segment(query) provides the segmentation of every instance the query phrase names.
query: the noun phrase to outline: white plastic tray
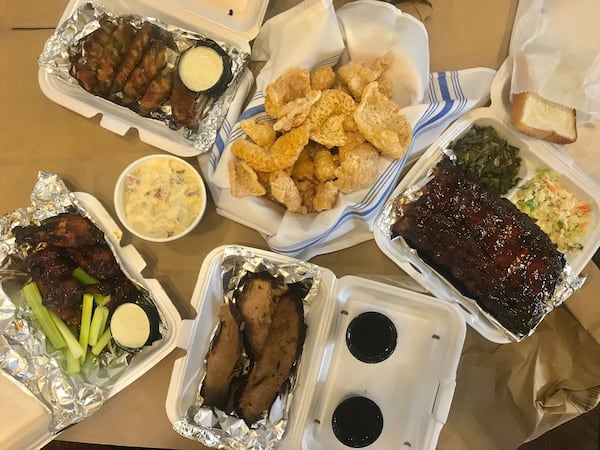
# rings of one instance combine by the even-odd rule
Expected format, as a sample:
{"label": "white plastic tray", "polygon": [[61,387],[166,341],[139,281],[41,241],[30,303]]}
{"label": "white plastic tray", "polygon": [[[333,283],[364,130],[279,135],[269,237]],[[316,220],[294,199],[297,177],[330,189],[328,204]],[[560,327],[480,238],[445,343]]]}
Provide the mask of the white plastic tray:
{"label": "white plastic tray", "polygon": [[[128,274],[136,280],[150,292],[164,320],[167,330],[162,339],[145,348],[134,357],[130,365],[123,373],[111,389],[108,398],[112,397],[135,381],[170,353],[176,346],[176,335],[182,319],[177,310],[157,280],[144,278],[141,273],[146,264],[141,256],[132,245],[121,247],[119,243],[123,233],[98,200],[90,194],[78,192],[74,194],[80,203],[90,214],[92,218],[105,233],[107,239],[116,251],[118,257]],[[13,380],[3,373],[0,379],[0,418],[7,413],[6,420],[1,421],[6,428],[0,428],[0,449],[17,449],[40,448],[57,437],[49,432],[50,412],[42,403],[16,385]],[[18,408],[19,412],[17,419],[12,416]]]}
{"label": "white plastic tray", "polygon": [[[104,0],[101,6],[116,14],[133,14],[145,17],[155,17],[169,24],[193,31],[201,32],[208,36],[233,43],[245,51],[250,51],[249,42],[258,32],[268,4],[268,0],[249,1],[183,0],[173,0],[166,2],[158,2],[147,0]],[[182,132],[169,129],[167,125],[159,121],[143,117],[128,109],[86,92],[78,85],[71,85],[39,68],[38,73],[38,82],[43,93],[51,100],[88,118],[101,115],[100,126],[122,136],[131,128],[137,129],[140,140],[174,154],[184,157],[197,156],[200,152],[189,144],[183,137]],[[60,25],[88,0],[70,0],[57,24]],[[241,79],[236,95],[246,96],[253,82],[253,77],[247,69]],[[229,15],[230,8],[234,14]]]}
{"label": "white plastic tray", "polygon": [[[466,331],[465,323],[457,309],[434,298],[381,283],[352,276],[337,279],[330,270],[321,267],[322,279],[319,292],[307,317],[307,335],[298,374],[298,382],[291,408],[289,422],[280,449],[348,449],[332,433],[331,420],[333,409],[344,399],[352,395],[365,395],[377,403],[383,413],[384,425],[383,432],[371,448],[400,448],[407,443],[417,449],[433,449],[448,414],[455,387],[455,375]],[[217,319],[217,311],[223,300],[219,269],[223,256],[224,247],[218,247],[207,256],[201,268],[191,302],[198,312],[195,320],[183,320],[176,344],[187,351],[187,355],[175,361],[166,401],[167,415],[172,423],[183,417],[194,400],[204,372],[204,360]],[[345,343],[346,327],[355,316],[366,311],[377,311],[392,319],[398,334],[396,349],[385,361],[373,364],[362,363],[351,355]],[[257,249],[247,249],[274,262],[295,262],[292,258]]]}
{"label": "white plastic tray", "polygon": [[[595,180],[575,165],[572,159],[544,141],[526,137],[509,125],[508,116],[503,108],[490,107],[472,110],[457,121],[438,138],[408,172],[391,195],[391,199],[397,196],[405,189],[424,177],[428,170],[437,164],[451,141],[456,140],[474,124],[484,126],[491,125],[511,144],[519,147],[522,166],[519,175],[523,182],[533,176],[537,167],[550,167],[560,174],[560,184],[592,207],[591,220],[587,233],[582,242],[584,249],[577,253],[569,253],[565,255],[568,263],[578,275],[592,257],[600,244],[600,187]],[[512,342],[510,338],[488,318],[478,310],[473,301],[465,297],[441,276],[434,271],[420,258],[387,237],[382,231],[380,226],[375,226],[375,240],[383,252],[424,287],[437,297],[448,302],[458,305],[462,311],[466,321],[484,337],[494,342],[501,343]]]}

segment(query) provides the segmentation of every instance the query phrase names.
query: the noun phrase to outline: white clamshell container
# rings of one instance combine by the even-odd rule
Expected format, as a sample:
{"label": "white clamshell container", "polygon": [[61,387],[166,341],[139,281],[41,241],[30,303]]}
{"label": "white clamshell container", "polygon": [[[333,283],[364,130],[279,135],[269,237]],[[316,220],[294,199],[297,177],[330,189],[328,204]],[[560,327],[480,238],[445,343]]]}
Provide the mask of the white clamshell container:
{"label": "white clamshell container", "polygon": [[[559,184],[591,207],[591,220],[585,236],[582,241],[583,251],[565,254],[566,259],[575,274],[579,274],[590,260],[600,245],[600,186],[596,180],[579,167],[569,155],[559,147],[538,139],[528,137],[514,129],[510,123],[508,91],[506,68],[499,71],[493,84],[491,93],[492,103],[490,107],[474,109],[457,120],[433,143],[408,171],[391,194],[390,198],[398,197],[406,189],[425,177],[428,171],[438,163],[451,142],[459,138],[474,125],[491,126],[510,144],[519,148],[522,161],[519,184],[526,182],[534,176],[537,168],[550,168],[560,174]],[[380,226],[381,214],[376,221],[374,233],[376,243],[387,256],[431,293],[440,299],[457,306],[462,311],[465,321],[488,340],[498,343],[507,343],[514,341],[489,315],[482,313],[473,300],[466,297],[462,294],[405,245],[390,239]],[[514,189],[507,194],[509,198],[514,193]]]}
{"label": "white clamshell container", "polygon": [[[115,14],[132,14],[144,17],[154,17],[170,25],[197,32],[217,40],[229,42],[236,45],[241,49],[250,52],[250,42],[258,32],[268,5],[268,0],[249,1],[183,0],[171,0],[167,2],[157,2],[149,0],[104,0],[101,5],[107,10]],[[38,72],[38,83],[43,93],[51,100],[87,118],[101,115],[100,126],[119,135],[123,135],[133,128],[137,130],[140,140],[161,149],[182,157],[196,157],[200,152],[184,139],[181,131],[174,131],[161,121],[145,118],[126,108],[86,92],[77,84],[70,84],[48,73],[40,68]],[[248,68],[243,73],[228,115],[228,120],[233,121],[241,111],[241,104],[249,93],[253,83],[253,76]],[[57,24],[60,25],[88,0],[70,0]]]}
{"label": "white clamshell container", "polygon": [[[307,315],[307,335],[303,350],[287,428],[279,448],[292,450],[347,449],[332,432],[332,414],[337,405],[346,398],[356,395],[368,397],[380,407],[383,417],[383,430],[371,448],[400,448],[407,443],[413,448],[434,450],[441,429],[447,417],[454,392],[456,371],[466,331],[464,320],[456,308],[431,297],[386,284],[354,276],[338,278],[327,268],[320,268],[322,275],[320,288]],[[187,355],[175,361],[166,401],[167,415],[172,423],[185,416],[187,409],[194,401],[205,372],[204,358],[208,350],[223,295],[219,272],[225,246],[212,251],[203,261],[191,302],[198,314],[194,320],[184,320],[178,334],[177,345],[187,351]],[[351,354],[346,343],[346,332],[351,319],[366,311],[380,312],[393,322],[397,333],[396,347],[388,358],[378,363],[363,363]],[[275,262],[294,263],[294,259],[263,250],[247,249],[256,255]]]}
{"label": "white clamshell container", "polygon": [[[144,278],[141,272],[146,267],[146,263],[136,249],[131,244],[121,248],[120,242],[122,232],[101,203],[91,194],[76,191],[75,198],[105,234],[107,240],[112,246],[125,271],[136,281],[148,290],[154,300],[166,327],[166,331],[162,338],[135,355],[130,364],[111,388],[108,397],[109,399],[134,382],[168,355],[176,346],[177,331],[181,321],[179,313],[159,282],[155,279]],[[0,376],[0,440],[0,449],[14,449],[40,448],[58,436],[49,432],[48,427],[51,418],[49,409],[27,391],[16,384],[11,377],[3,373]],[[19,414],[14,415],[17,409]]]}

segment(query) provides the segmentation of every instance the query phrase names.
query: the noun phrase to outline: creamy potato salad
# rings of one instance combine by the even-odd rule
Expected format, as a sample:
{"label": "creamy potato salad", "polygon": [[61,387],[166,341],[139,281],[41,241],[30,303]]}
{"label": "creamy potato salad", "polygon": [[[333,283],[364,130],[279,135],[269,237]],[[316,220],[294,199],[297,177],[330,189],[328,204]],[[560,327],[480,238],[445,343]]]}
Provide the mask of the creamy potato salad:
{"label": "creamy potato salad", "polygon": [[171,160],[158,159],[148,161],[126,176],[124,199],[124,206],[126,217],[130,225],[140,233],[152,238],[166,238],[179,234],[188,228],[199,214],[204,200],[199,180],[197,176],[191,169],[177,161]]}

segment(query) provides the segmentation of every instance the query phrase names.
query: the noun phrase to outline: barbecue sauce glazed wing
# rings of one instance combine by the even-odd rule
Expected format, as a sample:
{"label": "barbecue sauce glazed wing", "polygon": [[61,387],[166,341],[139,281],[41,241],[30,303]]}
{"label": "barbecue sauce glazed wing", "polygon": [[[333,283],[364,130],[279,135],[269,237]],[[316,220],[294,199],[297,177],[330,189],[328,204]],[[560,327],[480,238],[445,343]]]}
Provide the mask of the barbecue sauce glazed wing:
{"label": "barbecue sauce glazed wing", "polygon": [[565,265],[565,259],[548,237],[527,215],[519,211],[510,201],[487,190],[474,178],[468,175],[445,158],[434,170],[433,179],[426,184],[421,191],[422,195],[415,201],[401,205],[402,216],[392,225],[392,236],[402,236],[409,245],[417,250],[420,257],[449,281],[465,295],[476,300],[482,309],[489,313],[511,332],[526,336],[534,329],[546,311],[544,300],[553,293],[558,279]]}
{"label": "barbecue sauce glazed wing", "polygon": [[[29,248],[24,262],[32,280],[36,282],[42,296],[43,305],[55,312],[61,319],[70,325],[78,325],[81,318],[82,295],[86,291],[98,291],[105,295],[111,295],[111,300],[107,306],[111,311],[120,304],[127,301],[133,302],[142,297],[142,293],[138,288],[122,271],[104,237],[104,233],[92,222],[76,212],[67,212],[45,219],[39,225],[17,226],[12,229],[17,246]],[[79,266],[100,282],[96,286],[83,286],[72,276],[73,270]]]}

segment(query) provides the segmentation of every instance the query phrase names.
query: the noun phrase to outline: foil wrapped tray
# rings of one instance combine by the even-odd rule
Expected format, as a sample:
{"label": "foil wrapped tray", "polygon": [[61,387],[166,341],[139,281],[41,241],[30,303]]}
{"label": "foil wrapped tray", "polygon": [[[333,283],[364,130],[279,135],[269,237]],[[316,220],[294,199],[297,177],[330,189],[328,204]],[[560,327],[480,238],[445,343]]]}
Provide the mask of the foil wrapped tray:
{"label": "foil wrapped tray", "polygon": [[[433,450],[449,411],[455,385],[454,381],[467,326],[457,309],[432,297],[385,283],[354,276],[336,277],[329,269],[260,249],[238,246],[222,246],[214,249],[204,258],[190,304],[198,311],[195,318],[183,321],[178,337],[178,345],[188,353],[175,361],[166,400],[167,416],[178,432],[211,448],[238,449],[342,450],[349,448],[336,433],[333,421],[338,406],[350,398],[365,397],[378,406],[385,425],[378,435],[372,435],[372,448],[397,448],[408,447]],[[301,358],[289,390],[285,388],[262,421],[249,426],[237,416],[204,405],[201,393],[206,371],[205,357],[213,339],[219,309],[236,283],[236,276],[227,281],[229,274],[253,271],[262,266],[271,268],[285,278],[292,280],[309,275],[315,292],[306,296],[306,338]],[[367,361],[352,350],[348,336],[355,320],[366,313],[384,316],[397,332],[388,334],[393,343],[382,357]],[[361,412],[365,424],[378,415],[365,410]],[[363,338],[373,336],[362,333]]]}
{"label": "foil wrapped tray", "polygon": [[[496,343],[518,342],[531,335],[546,315],[564,302],[583,285],[586,277],[580,274],[600,243],[600,206],[596,184],[583,172],[569,164],[542,142],[524,138],[506,124],[503,116],[488,108],[479,108],[462,117],[439,137],[407,173],[395,189],[377,217],[374,229],[375,239],[381,250],[394,262],[436,297],[459,307],[468,323],[484,337]],[[543,313],[535,325],[526,332],[516,332],[505,327],[491,314],[482,309],[475,300],[462,294],[458,288],[421,258],[416,250],[407,244],[403,238],[392,236],[391,226],[398,218],[399,211],[398,202],[414,201],[420,190],[429,180],[432,169],[446,155],[451,154],[450,144],[474,125],[492,127],[511,144],[519,148],[522,162],[518,178],[524,182],[535,174],[536,168],[548,167],[561,174],[561,184],[565,184],[571,192],[591,206],[591,221],[588,231],[583,239],[583,251],[565,254],[566,263],[553,293],[544,300]],[[509,199],[513,190],[505,194]]]}
{"label": "foil wrapped tray", "polygon": [[[6,214],[0,218],[0,365],[3,377],[7,377],[14,383],[6,384],[9,395],[2,395],[2,409],[10,411],[12,403],[21,401],[14,396],[19,389],[31,404],[34,399],[37,406],[24,410],[19,419],[34,431],[30,434],[0,435],[0,447],[14,445],[18,448],[43,445],[67,427],[79,422],[99,409],[106,400],[137,379],[173,349],[176,329],[180,321],[180,316],[157,281],[143,278],[140,272],[146,265],[132,246],[122,248],[119,244],[122,232],[95,197],[85,193],[71,192],[59,176],[51,173],[40,172],[32,191],[30,205]],[[29,278],[22,265],[22,249],[17,248],[11,229],[18,225],[36,224],[49,217],[71,210],[75,210],[92,221],[103,232],[106,240],[123,272],[144,293],[144,301],[152,302],[157,308],[160,318],[160,339],[140,351],[128,352],[112,344],[96,358],[87,358],[79,374],[67,375],[64,369],[65,363],[64,353],[47,347],[45,338],[20,291]],[[36,424],[45,422],[47,427],[41,428]]]}
{"label": "foil wrapped tray", "polygon": [[[245,96],[252,78],[247,67],[249,59],[249,50],[224,38],[208,37],[204,31],[188,29],[165,22],[158,17],[123,11],[123,6],[116,5],[111,9],[104,4],[71,2],[70,7],[74,9],[57,28],[46,42],[38,60],[40,71],[39,81],[43,91],[52,99],[88,117],[100,113],[104,115],[100,124],[122,135],[131,127],[137,128],[143,140],[180,156],[195,156],[209,151],[213,145],[234,99],[239,95]],[[174,67],[181,52],[201,42],[210,41],[221,47],[230,58],[232,78],[224,92],[217,96],[200,96],[205,100],[197,101],[196,109],[201,114],[198,126],[169,129],[175,126],[171,105],[167,100],[162,106],[145,117],[138,114],[134,104],[130,109],[115,102],[91,94],[79,87],[79,83],[72,75],[72,59],[81,49],[85,38],[99,28],[101,18],[116,22],[120,16],[137,29],[145,22],[150,22],[163,31],[169,42],[169,56],[167,66]]]}

